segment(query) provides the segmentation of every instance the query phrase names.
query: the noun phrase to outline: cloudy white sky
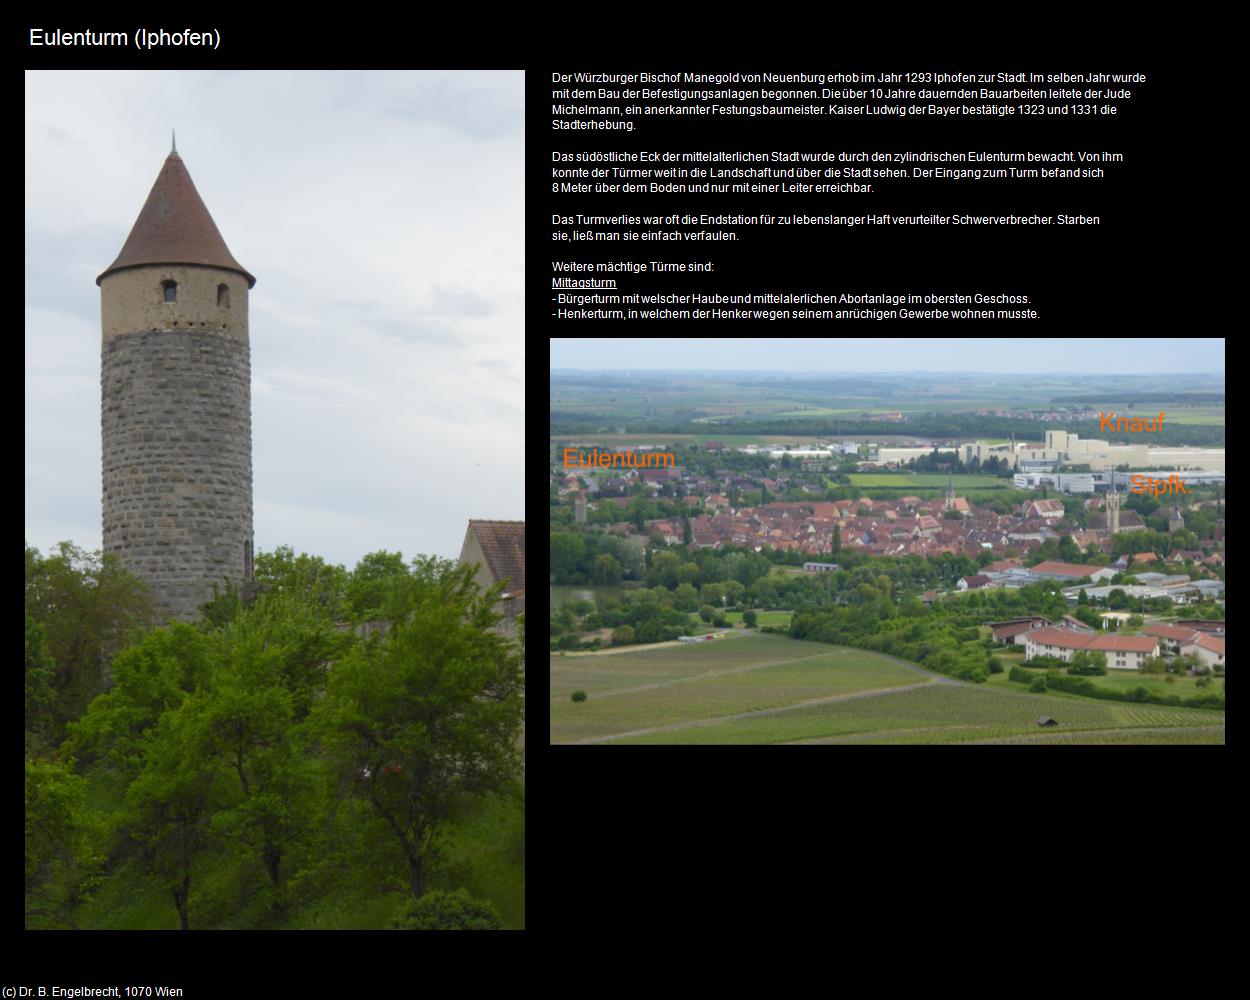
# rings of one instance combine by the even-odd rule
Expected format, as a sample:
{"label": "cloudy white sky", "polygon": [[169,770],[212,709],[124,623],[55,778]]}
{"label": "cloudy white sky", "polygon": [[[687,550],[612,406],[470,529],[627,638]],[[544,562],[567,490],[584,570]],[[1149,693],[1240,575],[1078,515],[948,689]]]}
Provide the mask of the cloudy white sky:
{"label": "cloudy white sky", "polygon": [[688,370],[789,371],[810,373],[871,372],[923,372],[1139,374],[1224,373],[1224,338],[1185,338],[1181,350],[1175,337],[1119,339],[1100,335],[1082,338],[820,338],[608,339],[551,339],[550,366],[554,369]]}
{"label": "cloudy white sky", "polygon": [[25,117],[25,540],[43,550],[65,538],[93,550],[101,544],[100,295],[95,279],[116,257],[168,153],[171,126],[177,129],[178,151],[234,257],[258,279],[250,297],[255,541],[258,551],[284,544],[349,565],[376,549],[457,557],[469,518],[523,519],[523,74],[519,72],[135,72],[28,72]]}

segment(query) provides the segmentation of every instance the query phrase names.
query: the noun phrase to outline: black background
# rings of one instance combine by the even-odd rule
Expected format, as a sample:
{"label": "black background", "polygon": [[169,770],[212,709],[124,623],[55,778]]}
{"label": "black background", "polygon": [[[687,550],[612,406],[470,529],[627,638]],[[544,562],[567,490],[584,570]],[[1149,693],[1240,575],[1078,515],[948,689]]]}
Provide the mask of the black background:
{"label": "black background", "polygon": [[[648,972],[657,952],[692,945],[684,969],[701,959],[733,968],[736,952],[725,935],[775,942],[801,930],[854,961],[868,955],[863,936],[981,939],[1003,906],[1029,915],[1113,883],[1115,908],[1151,905],[1155,911],[1177,880],[1173,860],[1155,874],[1155,854],[1202,838],[1192,823],[1195,808],[1204,828],[1221,829],[1223,754],[1120,747],[1123,753],[1053,747],[1044,757],[1009,748],[843,748],[837,755],[776,748],[551,748],[543,745],[542,588],[532,602],[526,933],[397,941],[395,934],[12,934],[6,982],[156,982],[190,985],[186,996],[383,996],[439,988],[442,968],[459,984],[449,988],[599,988]],[[738,247],[709,244],[699,251],[720,259],[717,277],[727,288],[861,284],[866,290],[988,290],[1026,291],[1044,317],[1008,327],[1017,334],[1122,338],[1127,352],[1138,338],[1208,334],[1220,310],[1205,305],[1196,319],[1192,300],[1211,295],[1218,218],[1198,207],[1213,185],[1177,175],[1207,145],[1209,105],[1188,104],[1210,46],[1194,44],[1172,24],[1141,41],[1118,31],[1090,38],[1083,13],[1035,15],[1035,24],[970,21],[933,33],[890,7],[876,23],[852,27],[835,8],[813,21],[794,8],[755,9],[680,31],[667,11],[628,9],[601,11],[610,23],[590,22],[585,11],[534,11],[508,20],[473,8],[449,26],[427,11],[266,22],[254,13],[226,19],[229,41],[220,53],[33,52],[23,43],[30,21],[15,30],[26,67],[522,68],[526,70],[528,482],[538,540],[531,575],[542,572],[547,432],[544,409],[546,337],[622,335],[624,324],[554,323],[549,318],[550,260],[570,254],[550,241],[550,149],[599,145],[626,149],[662,139],[647,133],[554,133],[550,129],[551,71],[779,71],[861,67],[1144,71],[1152,77],[1116,120],[1114,142],[1096,133],[1103,119],[1061,125],[1073,136],[1011,135],[1019,123],[980,119],[838,122],[837,142],[803,142],[809,122],[756,120],[751,141],[723,140],[728,147],[872,147],[881,131],[911,148],[1119,148],[1127,159],[1098,188],[1054,185],[1052,201],[1025,202],[1017,187],[1000,191],[933,182],[891,207],[1053,211],[1059,205],[1102,215],[1100,229],[816,231],[762,238],[757,229]],[[778,329],[748,322],[698,327],[665,323],[664,333],[706,336],[771,335]],[[718,137],[684,135],[683,148],[717,148]],[[789,209],[817,214],[849,206],[786,202]],[[566,975],[587,960],[602,974],[595,981]],[[1203,888],[1188,887],[1187,913],[1200,911]],[[787,334],[831,333],[827,324],[785,328]],[[503,962],[464,962],[469,952],[499,955]],[[46,28],[88,25],[55,18],[33,22]],[[707,197],[674,209],[711,213]],[[1037,16],[1056,38],[1043,46]],[[878,333],[876,323],[836,327]],[[585,208],[608,215],[606,199]]]}
{"label": "black background", "polygon": [[[958,35],[929,45],[862,42],[829,46],[791,39],[783,46],[764,36],[756,46],[642,47],[628,59],[588,55],[584,49],[527,66],[529,167],[542,173],[528,188],[545,208],[530,212],[530,248],[545,270],[529,265],[529,317],[535,327],[545,318],[554,336],[678,333],[710,337],[760,333],[866,335],[881,329],[878,321],[633,320],[552,319],[548,277],[551,259],[714,260],[713,274],[616,275],[621,291],[1003,292],[1028,295],[1038,320],[943,322],[942,333],[958,328],[977,335],[989,329],[1018,336],[1056,334],[1112,337],[1194,332],[1194,317],[1213,314],[1200,231],[1201,173],[1210,169],[1201,142],[1191,142],[1211,104],[1199,98],[1200,55],[1182,45],[1113,37],[1107,41],[1041,45],[1020,34],[988,43],[984,35]],[[1144,72],[1147,76],[1114,116],[910,117],[706,116],[638,117],[635,131],[552,130],[551,89],[552,71],[737,72],[923,71]],[[969,181],[874,179],[872,194],[654,194],[553,194],[551,150],[878,150],[1110,150],[1125,155],[1101,180]],[[985,213],[1098,215],[1099,226],[873,226],[741,227],[737,242],[584,243],[550,241],[551,216],[583,214],[930,214]],[[888,328],[922,333],[925,321],[894,321]],[[681,84],[632,84],[669,90]],[[775,85],[773,89],[801,89],[818,85]],[[1031,85],[993,84],[993,90]]]}

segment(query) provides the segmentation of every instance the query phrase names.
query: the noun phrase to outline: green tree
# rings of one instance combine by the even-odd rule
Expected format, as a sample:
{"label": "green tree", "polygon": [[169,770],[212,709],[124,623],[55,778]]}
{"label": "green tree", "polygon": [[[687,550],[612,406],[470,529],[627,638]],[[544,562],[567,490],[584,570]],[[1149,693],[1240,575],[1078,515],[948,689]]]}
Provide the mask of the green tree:
{"label": "green tree", "polygon": [[103,877],[105,830],[103,819],[86,807],[87,781],[74,773],[68,763],[26,759],[25,765],[25,919],[27,928],[66,926],[77,930],[73,917],[74,908],[86,898]]}
{"label": "green tree", "polygon": [[232,581],[227,580],[223,589],[215,581],[212,585],[214,597],[200,606],[199,611],[200,619],[212,627],[223,627],[236,619],[243,613],[245,606],[242,594]]}
{"label": "green tree", "polygon": [[698,592],[692,584],[686,583],[680,583],[674,593],[675,602],[674,606],[683,611],[689,612],[697,610],[698,605]]}
{"label": "green tree", "polygon": [[746,610],[743,615],[744,624],[750,628],[756,627],[758,616],[754,610]]}
{"label": "green tree", "polygon": [[772,578],[764,577],[759,579],[751,586],[750,591],[753,602],[758,606],[764,608],[775,607],[779,605],[780,599],[776,582]]}
{"label": "green tree", "polygon": [[684,583],[695,584],[700,575],[700,568],[695,562],[685,562],[679,567],[677,576],[679,583]]}
{"label": "green tree", "polygon": [[645,581],[649,587],[661,586],[671,590],[677,586],[679,581],[678,573],[682,564],[679,556],[674,552],[660,552],[654,555],[651,566],[645,574]]}
{"label": "green tree", "polygon": [[352,572],[346,584],[346,603],[356,621],[386,616],[387,606],[395,591],[404,587],[409,571],[408,566],[399,552],[378,551],[364,556]]}
{"label": "green tree", "polygon": [[89,765],[101,761],[132,777],[144,768],[143,746],[163,715],[176,709],[195,691],[204,685],[221,663],[223,655],[219,639],[185,623],[175,622],[171,626],[150,631],[140,642],[117,655],[113,667],[114,686],[111,691],[93,701],[85,717],[70,725],[65,750]]}
{"label": "green tree", "polygon": [[392,922],[392,929],[421,930],[497,930],[503,926],[497,913],[487,902],[471,897],[465,889],[459,889],[453,892],[439,890],[430,892],[420,899],[409,899],[403,904]]}
{"label": "green tree", "polygon": [[716,607],[722,606],[724,599],[725,591],[723,583],[706,583],[700,590],[700,599],[703,603]]}
{"label": "green tree", "polygon": [[144,768],[127,790],[121,828],[126,838],[139,848],[142,866],[170,892],[183,930],[189,929],[190,890],[195,863],[216,841],[211,828],[217,771],[206,764],[199,752],[201,725],[196,701],[189,700],[160,719],[151,739],[144,744]]}
{"label": "green tree", "polygon": [[835,524],[834,529],[831,553],[834,558],[840,555],[842,543],[840,525]]}
{"label": "green tree", "polygon": [[1141,673],[1154,674],[1166,672],[1166,663],[1163,657],[1147,657],[1141,661],[1138,668]]}
{"label": "green tree", "polygon": [[644,530],[648,512],[644,502],[641,498],[637,497],[631,503],[629,508],[630,518],[636,529],[640,532]]}
{"label": "green tree", "polygon": [[523,658],[517,645],[491,630],[500,620],[495,608],[500,587],[479,594],[469,566],[454,570],[449,563],[433,562],[411,577],[413,612],[407,620],[397,622],[382,641],[358,644],[331,670],[326,695],[315,710],[317,732],[351,794],[367,802],[393,833],[407,862],[406,886],[417,899],[424,894],[430,869],[439,859],[436,837],[454,806],[462,799],[508,788],[519,774],[518,740],[523,708]]}
{"label": "green tree", "polygon": [[254,581],[268,591],[300,595],[324,609],[328,617],[339,621],[348,614],[347,597],[348,572],[342,565],[328,564],[322,558],[302,553],[296,556],[290,546],[279,546],[271,552],[258,552],[254,562]]}
{"label": "green tree", "polygon": [[633,627],[629,625],[623,625],[613,631],[612,643],[614,646],[631,644],[635,642],[635,631]]}
{"label": "green tree", "polygon": [[52,660],[47,651],[42,627],[26,613],[25,620],[25,724],[27,749],[42,744],[54,699],[53,680],[54,670]]}
{"label": "green tree", "polygon": [[1074,654],[1069,664],[1068,673],[1074,675],[1085,675],[1090,676],[1105,675],[1107,671],[1106,660],[1106,655],[1098,651],[1088,651],[1082,650]]}
{"label": "green tree", "polygon": [[550,557],[553,582],[557,584],[568,584],[585,582],[584,578],[579,578],[580,566],[586,552],[586,545],[581,535],[565,532],[552,532],[550,536]]}
{"label": "green tree", "polygon": [[746,590],[742,584],[735,580],[729,580],[721,584],[722,590],[729,605],[735,605],[741,600]]}
{"label": "green tree", "polygon": [[[352,645],[355,635],[343,631],[326,615],[324,605],[298,593],[264,593],[234,631],[222,637],[232,647],[249,641],[262,643],[278,666],[282,684],[291,696],[295,721],[306,719],[315,699],[323,689],[327,667]],[[406,596],[407,574],[402,578],[393,579],[387,596],[377,611],[390,621],[400,620],[412,611]]]}
{"label": "green tree", "polygon": [[312,808],[316,800],[314,763],[294,723],[294,699],[286,684],[284,665],[285,652],[280,645],[268,646],[259,635],[242,635],[234,645],[229,666],[219,673],[200,711],[198,752],[206,762],[220,762],[237,780],[236,794],[229,797],[232,804],[219,810],[212,821],[214,830],[242,842],[252,856],[260,857],[267,873],[275,912],[283,909],[283,862],[304,839],[313,822]]}
{"label": "green tree", "polygon": [[59,739],[67,722],[81,716],[92,699],[109,686],[111,662],[116,653],[156,620],[147,586],[121,568],[115,556],[88,552],[64,541],[46,559],[36,549],[26,546],[25,606],[27,614],[44,629],[44,644],[53,664],[53,685],[56,695],[51,711],[51,739]]}

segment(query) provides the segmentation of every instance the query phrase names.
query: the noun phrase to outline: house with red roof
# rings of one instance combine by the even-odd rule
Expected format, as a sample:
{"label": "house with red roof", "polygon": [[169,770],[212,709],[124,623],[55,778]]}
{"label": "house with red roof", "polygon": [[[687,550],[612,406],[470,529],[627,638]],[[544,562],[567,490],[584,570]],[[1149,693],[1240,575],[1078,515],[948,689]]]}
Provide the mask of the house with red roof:
{"label": "house with red roof", "polygon": [[1191,628],[1178,627],[1174,625],[1152,625],[1143,629],[1144,633],[1159,638],[1162,651],[1168,655],[1174,656],[1181,655],[1182,646],[1192,643],[1199,633]]}
{"label": "house with red roof", "polygon": [[1026,637],[1029,632],[1041,627],[1053,627],[1053,623],[1044,617],[1034,616],[1033,617],[988,623],[991,628],[993,637],[996,642],[1005,642],[1023,647],[1026,645]]}
{"label": "house with red roof", "polygon": [[1039,517],[1049,520],[1056,520],[1062,518],[1064,514],[1064,509],[1061,501],[1053,499],[1031,501],[1025,504],[1024,517]]}
{"label": "house with red roof", "polygon": [[1151,636],[1093,635],[1055,628],[1041,628],[1028,632],[1026,642],[1026,656],[1031,659],[1037,656],[1048,656],[1070,661],[1077,651],[1103,652],[1106,656],[1108,668],[1123,669],[1137,669],[1146,658],[1157,655],[1159,638]]}
{"label": "house with red roof", "polygon": [[1115,574],[1115,570],[1107,567],[1073,564],[1060,561],[1045,561],[1032,567],[1031,572],[1036,576],[1072,582],[1078,581],[1088,575],[1095,583],[1102,579],[1111,579]]}
{"label": "house with red roof", "polygon": [[1225,665],[1225,638],[1199,631],[1192,642],[1181,646],[1181,652],[1185,655],[1196,654],[1202,663],[1211,667]]}

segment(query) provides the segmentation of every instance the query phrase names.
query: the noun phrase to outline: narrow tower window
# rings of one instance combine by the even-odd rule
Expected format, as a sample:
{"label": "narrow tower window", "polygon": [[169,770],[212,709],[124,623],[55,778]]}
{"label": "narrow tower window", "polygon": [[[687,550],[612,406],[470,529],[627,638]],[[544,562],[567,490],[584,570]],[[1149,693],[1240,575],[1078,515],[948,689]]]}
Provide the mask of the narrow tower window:
{"label": "narrow tower window", "polygon": [[245,560],[244,573],[244,579],[250,582],[253,578],[253,563],[252,542],[248,540],[245,544],[245,549],[244,556]]}
{"label": "narrow tower window", "polygon": [[217,303],[219,307],[230,308],[230,293],[228,285],[223,283],[218,285],[217,294]]}
{"label": "narrow tower window", "polygon": [[176,299],[176,294],[177,282],[170,280],[166,280],[161,283],[164,295],[164,302],[174,302]]}

